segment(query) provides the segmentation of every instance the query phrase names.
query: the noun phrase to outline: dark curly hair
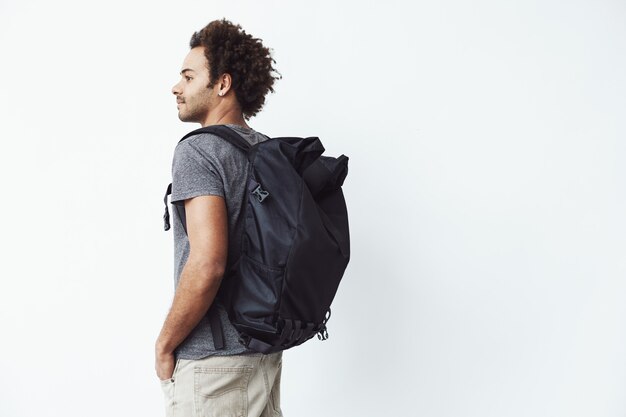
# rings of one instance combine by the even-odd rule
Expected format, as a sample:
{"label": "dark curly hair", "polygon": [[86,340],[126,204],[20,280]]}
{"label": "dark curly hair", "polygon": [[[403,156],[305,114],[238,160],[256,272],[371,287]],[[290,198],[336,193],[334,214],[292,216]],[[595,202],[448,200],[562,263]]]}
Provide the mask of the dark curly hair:
{"label": "dark curly hair", "polygon": [[[208,61],[209,81],[208,89],[213,87],[218,77],[224,73],[230,74],[232,78],[232,86],[245,119],[248,120],[259,112],[265,103],[265,97],[270,90],[274,94],[273,84],[275,80],[281,79],[282,75],[273,68],[272,63],[277,63],[270,55],[271,49],[263,46],[261,39],[255,38],[245,32],[239,24],[234,24],[224,18],[213,21],[199,31],[193,34],[189,44],[192,49],[199,46],[204,46],[204,54]],[[277,77],[272,73],[278,73]]]}

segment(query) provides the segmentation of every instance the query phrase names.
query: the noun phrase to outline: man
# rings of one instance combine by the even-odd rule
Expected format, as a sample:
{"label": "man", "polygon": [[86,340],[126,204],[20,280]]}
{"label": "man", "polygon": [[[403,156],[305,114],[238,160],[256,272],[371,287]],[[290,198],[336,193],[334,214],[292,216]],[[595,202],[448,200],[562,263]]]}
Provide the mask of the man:
{"label": "man", "polygon": [[[238,333],[229,321],[224,307],[216,296],[225,273],[238,258],[240,251],[239,237],[243,226],[242,209],[248,160],[245,155],[226,141],[212,134],[205,133],[190,137],[177,145],[173,157],[171,203],[185,206],[187,237],[176,209],[172,210],[173,216],[175,264],[174,279],[176,291],[173,302],[157,341],[155,367],[165,396],[166,416],[282,416],[279,400],[282,352],[267,355],[250,351],[238,341]],[[269,138],[248,126],[246,122],[261,109],[275,79],[270,52],[261,42],[227,20],[211,22],[191,37],[190,50],[183,63],[180,81],[171,89],[177,100],[178,116],[181,121],[200,123],[202,127],[212,125],[228,125],[252,145]],[[218,350],[214,348],[208,313],[210,307],[215,308],[222,323],[225,348]]]}

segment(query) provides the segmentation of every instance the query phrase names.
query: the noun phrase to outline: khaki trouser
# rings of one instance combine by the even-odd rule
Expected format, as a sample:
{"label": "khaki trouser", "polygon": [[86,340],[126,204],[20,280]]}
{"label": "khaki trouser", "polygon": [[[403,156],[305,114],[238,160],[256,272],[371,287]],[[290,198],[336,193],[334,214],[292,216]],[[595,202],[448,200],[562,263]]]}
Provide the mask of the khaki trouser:
{"label": "khaki trouser", "polygon": [[177,359],[172,378],[160,382],[165,398],[166,417],[279,417],[283,415],[280,409],[280,383],[282,363],[282,351],[271,354],[262,354],[223,356],[211,356],[197,360]]}

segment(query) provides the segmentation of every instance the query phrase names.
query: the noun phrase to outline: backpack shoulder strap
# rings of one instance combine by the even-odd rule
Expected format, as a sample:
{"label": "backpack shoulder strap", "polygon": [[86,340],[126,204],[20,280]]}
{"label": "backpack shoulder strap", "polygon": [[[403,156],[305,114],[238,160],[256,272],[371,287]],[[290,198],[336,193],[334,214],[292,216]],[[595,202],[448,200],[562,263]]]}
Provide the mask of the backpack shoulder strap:
{"label": "backpack shoulder strap", "polygon": [[[179,142],[179,143],[191,136],[204,133],[211,133],[225,140],[243,152],[247,154],[252,147],[244,138],[235,131],[227,126],[223,125],[212,125],[197,129],[185,135]],[[211,330],[213,336],[214,348],[221,351],[225,346],[223,328],[217,310],[213,304],[207,313],[209,318]],[[165,208],[164,220],[165,224],[165,230],[170,229],[169,220],[169,216],[167,204],[167,195],[171,194],[171,189],[172,185],[170,182],[164,198]],[[187,234],[185,207],[173,204],[175,210],[178,212],[185,234]]]}

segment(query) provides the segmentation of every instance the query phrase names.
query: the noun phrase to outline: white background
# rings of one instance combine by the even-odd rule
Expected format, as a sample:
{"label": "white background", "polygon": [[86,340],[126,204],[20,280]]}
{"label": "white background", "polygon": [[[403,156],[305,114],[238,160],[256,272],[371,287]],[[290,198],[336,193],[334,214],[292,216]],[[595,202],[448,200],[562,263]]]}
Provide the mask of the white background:
{"label": "white background", "polygon": [[173,245],[171,231],[163,232],[163,195],[171,177],[171,158],[178,139],[200,125],[180,123],[171,89],[177,80],[192,32],[225,16],[272,48],[282,79],[251,126],[271,136],[319,136],[331,156],[349,155],[350,171],[344,186],[350,214],[352,259],[333,305],[328,342],[313,341],[285,353],[282,395],[284,416],[601,417],[626,416],[626,193],[626,5],[620,1],[325,1],[90,2],[1,0],[0,7],[0,172],[1,176],[0,413],[2,417],[43,416],[163,416],[163,396],[154,371],[153,346],[173,297]]}

